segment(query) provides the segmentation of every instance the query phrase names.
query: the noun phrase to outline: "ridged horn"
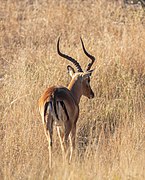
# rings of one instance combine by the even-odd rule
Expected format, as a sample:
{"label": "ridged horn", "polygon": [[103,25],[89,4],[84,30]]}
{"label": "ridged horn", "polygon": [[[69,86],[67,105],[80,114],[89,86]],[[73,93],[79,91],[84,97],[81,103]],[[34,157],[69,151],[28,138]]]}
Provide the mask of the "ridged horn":
{"label": "ridged horn", "polygon": [[91,60],[91,61],[87,66],[86,72],[87,71],[89,71],[93,64],[95,60],[95,57],[91,55],[86,51],[82,38],[80,37],[82,45],[83,50],[87,57],[88,56]]}
{"label": "ridged horn", "polygon": [[83,71],[80,65],[76,60],[69,56],[64,54],[61,52],[60,53],[59,45],[60,41],[60,37],[59,36],[57,43],[57,51],[60,56],[68,60],[74,64],[78,71],[79,72],[83,72]]}

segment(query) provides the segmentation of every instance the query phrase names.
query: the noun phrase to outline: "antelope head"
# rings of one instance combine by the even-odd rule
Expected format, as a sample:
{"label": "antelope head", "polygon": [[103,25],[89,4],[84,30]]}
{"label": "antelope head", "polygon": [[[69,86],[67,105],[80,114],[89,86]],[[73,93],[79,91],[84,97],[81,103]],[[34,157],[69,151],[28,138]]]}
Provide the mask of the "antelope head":
{"label": "antelope head", "polygon": [[73,67],[69,65],[67,66],[68,72],[72,79],[69,85],[68,84],[68,89],[72,92],[74,96],[78,96],[78,99],[80,99],[81,95],[83,95],[89,98],[89,99],[94,98],[94,93],[91,88],[90,83],[90,78],[93,71],[91,68],[95,60],[95,57],[89,54],[86,50],[82,38],[81,41],[82,47],[85,54],[85,55],[91,59],[91,61],[87,66],[86,70],[84,72],[82,69],[79,63],[73,58],[67,55],[60,52],[59,45],[60,39],[59,37],[57,44],[57,51],[60,56],[64,58],[73,63],[77,70],[76,72]]}

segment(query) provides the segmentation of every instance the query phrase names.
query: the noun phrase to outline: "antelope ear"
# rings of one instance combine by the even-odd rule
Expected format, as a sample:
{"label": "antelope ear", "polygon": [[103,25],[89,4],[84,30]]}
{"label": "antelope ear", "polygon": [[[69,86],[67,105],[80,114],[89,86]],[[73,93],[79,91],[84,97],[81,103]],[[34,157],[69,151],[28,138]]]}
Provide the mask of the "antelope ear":
{"label": "antelope ear", "polygon": [[96,69],[93,69],[86,72],[93,74],[91,73]]}
{"label": "antelope ear", "polygon": [[67,68],[69,75],[72,77],[75,72],[74,68],[69,65],[68,64]]}
{"label": "antelope ear", "polygon": [[84,79],[91,76],[93,71],[95,70],[93,69],[94,70],[90,70],[84,73],[83,77]]}

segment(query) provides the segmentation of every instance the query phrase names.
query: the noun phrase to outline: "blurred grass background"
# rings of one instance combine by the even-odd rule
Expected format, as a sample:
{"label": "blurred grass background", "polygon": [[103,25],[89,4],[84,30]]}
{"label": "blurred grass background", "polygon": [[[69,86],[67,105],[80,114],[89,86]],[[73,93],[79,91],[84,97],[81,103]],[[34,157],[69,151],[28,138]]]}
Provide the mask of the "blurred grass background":
{"label": "blurred grass background", "polygon": [[[124,6],[123,1],[119,1],[111,0],[107,1],[103,0],[94,1],[80,0],[41,0],[5,1],[1,0],[0,25],[1,29],[0,34],[1,43],[0,44],[0,65],[1,69],[0,76],[0,84],[1,99],[0,106],[1,110],[0,129],[0,138],[1,142],[0,151],[0,179],[89,179],[112,179],[116,180],[125,179],[145,179],[145,104],[145,12],[142,7]],[[62,52],[72,56],[78,60],[84,69],[89,61],[89,60],[83,53],[80,41],[80,36],[82,37],[87,50],[97,58],[94,67],[96,68],[91,81],[92,88],[95,93],[95,98],[92,100],[82,97],[80,105],[80,114],[77,126],[76,156],[70,165],[62,163],[61,150],[56,132],[54,130],[53,167],[51,171],[48,167],[48,145],[43,130],[41,119],[38,110],[38,100],[40,96],[47,87],[54,84],[67,86],[70,80],[66,68],[68,62],[57,55],[56,46],[57,39],[61,34],[61,41],[60,43]]]}

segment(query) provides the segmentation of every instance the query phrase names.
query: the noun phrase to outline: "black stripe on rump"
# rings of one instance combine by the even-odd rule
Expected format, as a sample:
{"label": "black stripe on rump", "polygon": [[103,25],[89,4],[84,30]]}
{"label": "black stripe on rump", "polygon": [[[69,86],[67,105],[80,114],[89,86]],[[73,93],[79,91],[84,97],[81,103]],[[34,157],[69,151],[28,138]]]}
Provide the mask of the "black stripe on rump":
{"label": "black stripe on rump", "polygon": [[50,102],[46,102],[45,104],[44,111],[44,117],[45,117],[49,103]]}
{"label": "black stripe on rump", "polygon": [[67,120],[69,120],[69,116],[65,105],[63,101],[60,101],[60,103],[67,117]]}
{"label": "black stripe on rump", "polygon": [[57,111],[57,106],[56,108],[57,105],[56,98],[55,94],[53,98],[54,104],[54,111],[57,119],[59,120],[58,114]]}

